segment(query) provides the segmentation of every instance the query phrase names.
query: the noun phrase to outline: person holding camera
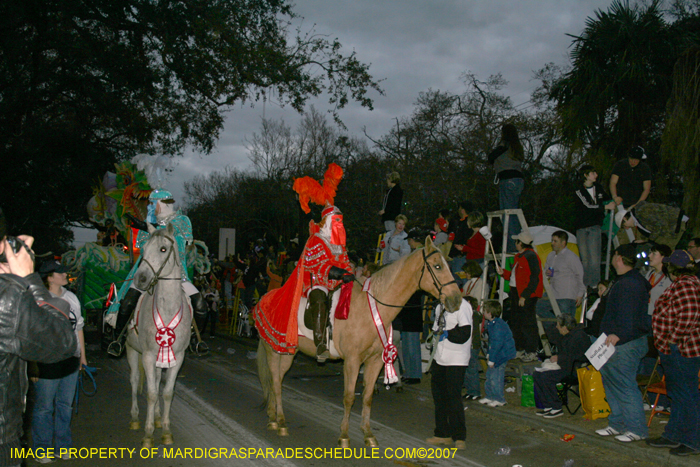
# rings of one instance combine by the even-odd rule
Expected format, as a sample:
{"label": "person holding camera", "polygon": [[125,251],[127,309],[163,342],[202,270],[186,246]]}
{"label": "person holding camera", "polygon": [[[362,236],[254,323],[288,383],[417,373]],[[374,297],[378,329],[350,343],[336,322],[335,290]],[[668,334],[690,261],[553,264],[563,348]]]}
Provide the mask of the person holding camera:
{"label": "person holding camera", "polygon": [[[28,384],[26,369],[26,361],[53,363],[64,360],[74,354],[77,348],[77,340],[69,319],[69,306],[67,302],[52,297],[34,270],[33,253],[31,249],[34,239],[29,236],[8,237],[4,215],[0,209],[0,303],[0,366],[3,370],[0,374],[0,415],[0,467],[19,466],[23,460],[12,457],[13,449],[21,449],[20,440],[22,433],[22,417]],[[46,453],[35,453],[40,457]]]}

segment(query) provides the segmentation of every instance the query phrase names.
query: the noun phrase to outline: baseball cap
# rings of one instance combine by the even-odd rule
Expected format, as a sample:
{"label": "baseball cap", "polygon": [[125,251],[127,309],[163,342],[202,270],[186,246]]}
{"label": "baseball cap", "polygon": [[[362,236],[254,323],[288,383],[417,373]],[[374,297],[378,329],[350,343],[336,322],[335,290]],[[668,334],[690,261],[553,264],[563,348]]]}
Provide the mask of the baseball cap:
{"label": "baseball cap", "polygon": [[632,244],[626,244],[618,246],[615,250],[615,253],[622,257],[626,258],[633,262],[637,260],[637,256],[636,247]]}
{"label": "baseball cap", "polygon": [[686,250],[676,250],[668,257],[663,258],[663,263],[670,263],[676,266],[681,267],[686,267],[695,263],[692,257]]}
{"label": "baseball cap", "polygon": [[62,264],[56,260],[51,260],[44,262],[41,266],[38,273],[42,276],[47,276],[52,273],[62,273],[69,272],[70,268]]}
{"label": "baseball cap", "polygon": [[417,227],[412,229],[407,232],[407,239],[413,239],[417,241],[423,241],[427,235],[426,231],[420,228]]}
{"label": "baseball cap", "polygon": [[628,154],[628,158],[637,159],[641,160],[646,158],[647,157],[645,153],[643,148],[639,146],[638,146],[631,148],[631,149]]}
{"label": "baseball cap", "polygon": [[526,245],[531,245],[534,241],[533,237],[527,232],[522,230],[519,234],[511,236],[512,239],[517,240]]}

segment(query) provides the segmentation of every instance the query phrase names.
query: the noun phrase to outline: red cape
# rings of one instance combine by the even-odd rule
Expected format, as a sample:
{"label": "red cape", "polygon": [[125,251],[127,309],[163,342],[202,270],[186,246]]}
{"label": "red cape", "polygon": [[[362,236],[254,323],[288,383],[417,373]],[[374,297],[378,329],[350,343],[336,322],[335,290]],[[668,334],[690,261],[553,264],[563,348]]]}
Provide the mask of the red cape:
{"label": "red cape", "polygon": [[295,354],[298,341],[298,327],[297,320],[298,310],[303,288],[303,256],[290,277],[284,285],[265,294],[254,308],[255,325],[260,335],[272,348],[275,352],[287,354]]}

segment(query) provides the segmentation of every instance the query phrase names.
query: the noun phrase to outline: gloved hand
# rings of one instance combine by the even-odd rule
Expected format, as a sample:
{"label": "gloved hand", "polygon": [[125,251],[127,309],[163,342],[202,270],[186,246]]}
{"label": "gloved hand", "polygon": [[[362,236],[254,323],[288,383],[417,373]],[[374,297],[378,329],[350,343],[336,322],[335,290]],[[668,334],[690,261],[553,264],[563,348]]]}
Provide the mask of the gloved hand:
{"label": "gloved hand", "polygon": [[[345,274],[346,275],[351,275],[350,273],[343,269],[339,267],[335,266],[331,266],[331,267],[328,274],[328,279],[333,280],[342,280],[345,282],[349,282],[344,279]],[[350,280],[354,279],[354,276],[350,279]]]}
{"label": "gloved hand", "polygon": [[123,215],[128,218],[130,222],[133,227],[139,230],[145,231],[149,231],[148,230],[147,224],[143,221],[139,219],[138,219],[131,214],[127,213]]}
{"label": "gloved hand", "polygon": [[354,274],[349,273],[345,273],[342,277],[342,281],[345,283],[347,283],[351,282],[355,280],[355,278]]}

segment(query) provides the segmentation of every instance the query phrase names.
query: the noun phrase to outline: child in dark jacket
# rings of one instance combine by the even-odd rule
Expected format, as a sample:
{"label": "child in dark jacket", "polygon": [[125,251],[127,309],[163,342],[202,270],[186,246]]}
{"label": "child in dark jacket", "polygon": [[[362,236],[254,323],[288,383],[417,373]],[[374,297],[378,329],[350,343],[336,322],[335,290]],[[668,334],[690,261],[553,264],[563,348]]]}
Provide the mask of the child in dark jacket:
{"label": "child in dark jacket", "polygon": [[482,303],[482,313],[487,322],[486,326],[489,338],[488,357],[488,367],[486,375],[485,391],[486,397],[479,400],[480,403],[493,407],[499,407],[506,404],[504,387],[505,383],[505,367],[508,361],[516,357],[516,349],[512,333],[507,323],[500,318],[502,311],[500,303],[495,300],[487,300]]}

